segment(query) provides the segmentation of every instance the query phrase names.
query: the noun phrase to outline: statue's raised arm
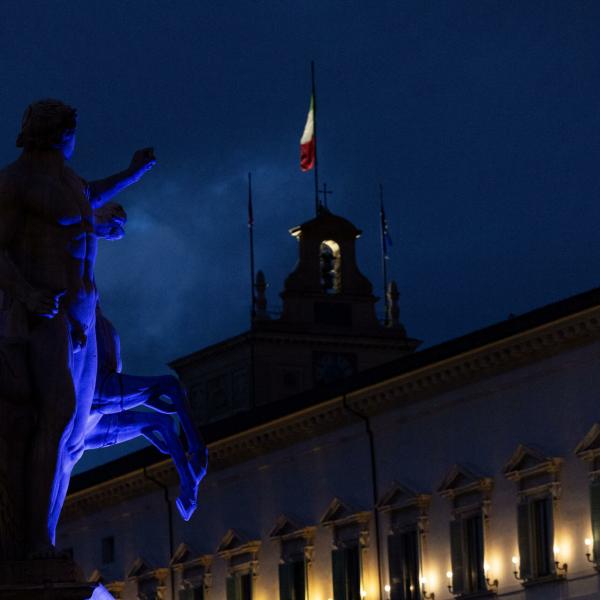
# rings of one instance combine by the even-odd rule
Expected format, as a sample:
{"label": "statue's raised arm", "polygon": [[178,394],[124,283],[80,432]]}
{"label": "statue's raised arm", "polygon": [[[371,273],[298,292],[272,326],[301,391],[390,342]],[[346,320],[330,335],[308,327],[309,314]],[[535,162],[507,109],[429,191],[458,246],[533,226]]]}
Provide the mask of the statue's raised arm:
{"label": "statue's raised arm", "polygon": [[153,148],[145,148],[135,152],[127,169],[104,179],[89,183],[89,197],[91,204],[94,209],[102,207],[106,203],[111,200],[114,196],[127,187],[137,182],[155,165],[156,161]]}

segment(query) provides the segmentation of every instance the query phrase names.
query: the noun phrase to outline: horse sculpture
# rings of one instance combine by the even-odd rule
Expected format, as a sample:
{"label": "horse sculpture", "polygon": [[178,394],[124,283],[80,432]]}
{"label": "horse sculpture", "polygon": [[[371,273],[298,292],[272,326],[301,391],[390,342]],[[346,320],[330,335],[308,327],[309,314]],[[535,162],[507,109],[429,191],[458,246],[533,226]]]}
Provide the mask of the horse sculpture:
{"label": "horse sculpture", "polygon": [[[98,306],[96,322],[99,358],[99,368],[94,399],[86,433],[84,450],[106,447],[143,436],[162,453],[170,455],[178,472],[181,490],[176,505],[182,517],[187,521],[196,509],[198,484],[206,473],[207,449],[200,439],[192,422],[185,390],[174,376],[168,375],[148,377],[130,375],[121,373],[120,343],[117,332]],[[171,415],[177,416],[184,434],[187,453],[174,428]],[[142,406],[153,412],[132,410]]]}

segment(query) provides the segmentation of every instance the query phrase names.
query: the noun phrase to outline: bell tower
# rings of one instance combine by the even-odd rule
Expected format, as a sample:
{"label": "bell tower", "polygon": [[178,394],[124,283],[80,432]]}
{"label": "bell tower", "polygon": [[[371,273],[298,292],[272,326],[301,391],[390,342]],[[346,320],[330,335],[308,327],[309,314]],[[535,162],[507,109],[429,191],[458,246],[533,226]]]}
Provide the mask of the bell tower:
{"label": "bell tower", "polygon": [[299,242],[299,260],[294,270],[286,279],[281,297],[283,301],[282,323],[290,323],[310,331],[337,330],[364,334],[382,329],[375,315],[376,298],[373,294],[371,282],[359,271],[356,261],[355,243],[361,232],[348,220],[322,209],[317,217],[291,229],[290,233]]}
{"label": "bell tower", "polygon": [[255,284],[256,312],[250,330],[176,360],[171,363],[190,391],[191,402],[198,424],[211,422],[341,380],[359,372],[396,359],[414,351],[421,341],[408,337],[400,321],[397,286],[392,282],[387,291],[387,313],[382,323],[376,316],[376,300],[371,283],[359,270],[356,259],[356,242],[361,232],[349,221],[322,208],[316,217],[290,230],[298,244],[299,256],[296,266],[286,279],[281,294],[283,306],[279,315],[267,310],[267,282],[263,271],[258,271]]}

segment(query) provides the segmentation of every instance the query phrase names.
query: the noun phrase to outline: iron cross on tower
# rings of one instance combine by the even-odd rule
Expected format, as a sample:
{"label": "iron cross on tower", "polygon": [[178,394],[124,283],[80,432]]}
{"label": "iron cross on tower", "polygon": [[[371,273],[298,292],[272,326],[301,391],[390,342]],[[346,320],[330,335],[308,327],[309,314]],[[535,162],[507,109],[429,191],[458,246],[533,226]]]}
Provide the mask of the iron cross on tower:
{"label": "iron cross on tower", "polygon": [[318,192],[323,195],[323,202],[322,200],[321,206],[326,209],[328,208],[327,205],[327,195],[333,193],[333,191],[327,189],[327,185],[324,181],[323,188]]}

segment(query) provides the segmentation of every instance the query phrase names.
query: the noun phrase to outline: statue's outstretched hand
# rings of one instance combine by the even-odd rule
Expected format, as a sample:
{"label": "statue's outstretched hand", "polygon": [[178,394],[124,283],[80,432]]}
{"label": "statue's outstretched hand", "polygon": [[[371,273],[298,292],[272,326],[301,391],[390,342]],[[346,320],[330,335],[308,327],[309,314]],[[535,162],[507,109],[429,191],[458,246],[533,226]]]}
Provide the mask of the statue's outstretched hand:
{"label": "statue's outstretched hand", "polygon": [[153,167],[156,162],[156,158],[154,154],[154,149],[150,147],[142,149],[136,151],[133,156],[128,170],[130,173],[133,180],[137,181],[148,171]]}
{"label": "statue's outstretched hand", "polygon": [[27,309],[34,314],[48,318],[53,318],[58,312],[60,298],[66,293],[66,289],[57,293],[41,289],[34,289],[27,294],[25,305]]}

